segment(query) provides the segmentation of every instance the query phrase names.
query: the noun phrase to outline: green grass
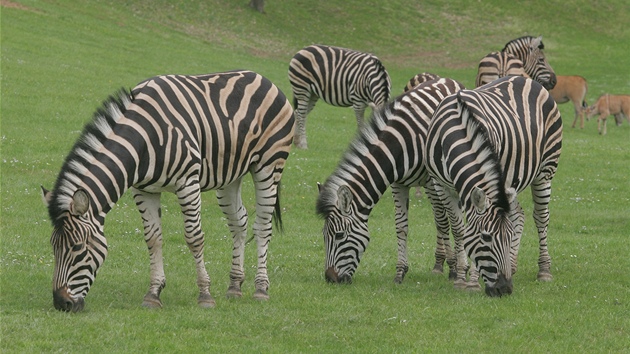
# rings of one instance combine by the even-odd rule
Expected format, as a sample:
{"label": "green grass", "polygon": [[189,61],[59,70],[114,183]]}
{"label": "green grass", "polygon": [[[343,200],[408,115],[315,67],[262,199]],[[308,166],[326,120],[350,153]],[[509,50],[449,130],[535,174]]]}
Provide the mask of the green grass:
{"label": "green grass", "polygon": [[[369,223],[372,239],[351,286],[326,285],[323,275],[322,221],[315,215],[316,183],[326,180],[356,130],[353,111],[319,104],[308,118],[309,151],[292,151],[283,179],[284,234],[275,233],[269,253],[270,301],[261,303],[252,300],[255,248],[251,243],[246,250],[247,277],[242,300],[226,300],[232,243],[213,193],[204,194],[203,226],[207,236],[206,260],[218,306],[211,310],[197,309],[194,265],[184,241],[180,214],[174,196],[163,196],[167,286],[162,295],[164,309],[152,312],[139,306],[148,287],[148,253],[141,234],[141,220],[129,195],[124,195],[107,218],[105,229],[111,251],[86,300],[86,311],[76,314],[61,313],[53,309],[51,294],[53,256],[49,240],[51,228],[38,186],[52,187],[61,164],[82,127],[105,97],[121,87],[130,87],[150,76],[166,73],[203,73],[240,68],[255,70],[271,79],[290,97],[287,70],[291,55],[311,42],[339,45],[373,52],[383,60],[399,92],[412,75],[425,70],[452,77],[472,88],[478,59],[522,34],[543,35],[549,60],[557,73],[583,75],[589,82],[589,103],[602,93],[629,93],[628,56],[630,50],[629,5],[622,0],[603,3],[588,1],[515,2],[425,1],[414,5],[407,1],[267,1],[267,16],[248,9],[245,1],[109,1],[20,1],[22,8],[1,7],[1,60],[0,351],[8,353],[73,351],[78,352],[379,352],[627,352],[630,329],[630,261],[628,257],[628,231],[630,227],[630,123],[617,127],[609,123],[608,136],[598,136],[594,120],[586,123],[585,129],[571,129],[572,105],[560,105],[565,124],[563,153],[553,187],[549,240],[554,282],[536,283],[537,238],[531,215],[532,203],[526,192],[519,197],[527,214],[514,295],[499,299],[454,290],[447,278],[431,274],[434,246],[434,228],[428,201],[412,199],[409,251],[411,269],[402,285],[394,285],[396,250],[392,198],[388,192],[372,213]],[[249,182],[244,189],[245,202],[253,216],[253,190]]]}

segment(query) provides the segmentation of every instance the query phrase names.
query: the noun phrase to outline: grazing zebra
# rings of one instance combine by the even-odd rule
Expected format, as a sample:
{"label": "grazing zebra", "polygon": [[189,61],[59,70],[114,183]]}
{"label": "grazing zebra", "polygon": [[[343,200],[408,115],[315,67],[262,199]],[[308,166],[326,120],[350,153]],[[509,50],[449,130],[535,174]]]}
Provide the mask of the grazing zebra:
{"label": "grazing zebra", "polygon": [[297,52],[290,62],[289,71],[289,79],[292,87],[296,121],[295,146],[302,149],[307,149],[306,124],[306,117],[320,98],[330,105],[342,107],[353,107],[359,129],[363,126],[364,114],[366,107],[372,104],[379,106],[387,102],[390,98],[391,84],[390,78],[384,66],[376,56],[370,54],[348,49],[322,45],[311,45]]}
{"label": "grazing zebra", "polygon": [[432,80],[436,80],[440,78],[438,75],[430,73],[424,72],[413,76],[402,91],[407,92],[422,83]]}
{"label": "grazing zebra", "polygon": [[580,128],[584,128],[584,118],[586,109],[588,105],[585,100],[585,98],[588,89],[586,80],[580,76],[565,76],[557,75],[557,82],[554,88],[549,91],[553,99],[559,104],[565,103],[571,101],[574,107],[575,117],[572,126],[574,128],[578,120],[580,120]]}
{"label": "grazing zebra", "polygon": [[130,92],[124,90],[106,100],[86,127],[63,164],[53,191],[42,190],[54,228],[51,239],[55,260],[53,283],[54,306],[60,310],[77,312],[83,309],[85,298],[107,254],[107,242],[102,229],[106,215],[125,191],[130,188],[144,223],[144,233],[150,256],[150,286],[142,305],[149,307],[161,307],[160,294],[166,283],[163,266],[160,197],[164,191],[176,193],[184,217],[185,239],[195,261],[199,291],[198,304],[202,307],[213,307],[215,302],[209,292],[210,280],[204,264],[204,234],[201,227],[201,192],[215,189],[220,207],[227,218],[234,242],[228,296],[240,296],[244,273],[244,247],[247,228],[247,214],[241,198],[241,184],[244,174],[251,173],[256,190],[256,219],[253,227],[258,247],[258,261],[254,298],[268,299],[267,250],[272,230],[272,215],[280,227],[279,184],[292,141],[294,120],[291,106],[282,92],[267,79],[251,71],[234,71],[196,76],[169,75],[151,78],[139,84]]}
{"label": "grazing zebra", "polygon": [[518,76],[508,76],[474,90],[463,90],[444,99],[434,115],[428,133],[425,159],[429,173],[436,181],[436,190],[444,196],[443,200],[455,239],[455,251],[457,255],[457,287],[466,287],[466,252],[483,278],[486,285],[486,293],[492,297],[512,293],[512,275],[516,270],[516,260],[523,226],[524,214],[515,196],[530,185],[534,204],[534,217],[539,237],[539,281],[551,280],[550,259],[547,248],[548,206],[551,194],[551,181],[556,171],[562,143],[562,122],[556,103],[541,85],[530,79]]}
{"label": "grazing zebra", "polygon": [[542,40],[542,36],[537,37],[525,36],[511,41],[506,44],[502,52],[511,54],[522,62],[525,72],[529,77],[538,82],[547,90],[552,89],[556,83],[556,76],[552,68],[547,61],[543,51],[544,47]]}
{"label": "grazing zebra", "polygon": [[514,75],[528,77],[523,66],[523,62],[511,54],[506,52],[493,52],[481,59],[478,68],[478,72],[475,84],[477,88],[505,76]]}
{"label": "grazing zebra", "polygon": [[398,97],[392,102],[374,111],[370,122],[353,141],[334,172],[320,188],[316,209],[318,213],[325,221],[323,232],[326,251],[325,277],[330,282],[351,282],[352,277],[369,242],[367,223],[370,212],[391,184],[395,207],[398,253],[395,282],[401,283],[408,269],[407,250],[409,188],[413,186],[424,186],[433,206],[438,236],[435,271],[441,272],[445,257],[453,271],[455,256],[444,253],[450,250],[448,218],[433,188],[433,183],[428,177],[423,157],[427,129],[433,113],[443,98],[463,88],[458,82],[448,79],[427,82]]}

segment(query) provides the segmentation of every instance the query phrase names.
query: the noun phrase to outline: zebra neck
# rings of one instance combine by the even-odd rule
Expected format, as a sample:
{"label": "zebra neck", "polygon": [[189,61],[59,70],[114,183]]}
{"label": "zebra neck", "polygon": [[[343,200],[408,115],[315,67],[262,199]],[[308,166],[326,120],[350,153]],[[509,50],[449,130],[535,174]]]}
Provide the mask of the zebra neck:
{"label": "zebra neck", "polygon": [[466,140],[469,142],[468,157],[469,162],[463,165],[468,166],[466,172],[458,175],[459,176],[454,182],[457,190],[460,191],[460,201],[465,205],[465,209],[467,213],[472,211],[472,193],[475,188],[479,188],[483,190],[490,202],[508,210],[509,206],[505,192],[505,180],[504,175],[498,155],[496,151],[493,137],[480,121],[479,121],[471,114],[469,110],[464,110],[462,115],[463,123],[466,128]]}
{"label": "zebra neck", "polygon": [[121,122],[126,120],[125,113],[133,98],[128,92],[122,90],[115,96],[111,96],[95,114],[93,121],[86,125],[80,137],[67,157],[57,179],[49,206],[49,213],[53,221],[59,219],[65,212],[69,211],[73,197],[77,190],[82,189],[88,193],[93,215],[101,221],[123,194],[138,177],[138,155],[144,145],[144,140],[136,130],[126,128]]}
{"label": "zebra neck", "polygon": [[395,131],[388,124],[389,109],[378,111],[373,115],[369,126],[366,126],[354,140],[333,175],[338,183],[349,185],[354,192],[359,207],[371,210],[380,199],[390,185],[410,170],[409,165],[417,165],[420,158],[417,153],[408,151],[402,146],[409,137],[397,136],[399,132]]}

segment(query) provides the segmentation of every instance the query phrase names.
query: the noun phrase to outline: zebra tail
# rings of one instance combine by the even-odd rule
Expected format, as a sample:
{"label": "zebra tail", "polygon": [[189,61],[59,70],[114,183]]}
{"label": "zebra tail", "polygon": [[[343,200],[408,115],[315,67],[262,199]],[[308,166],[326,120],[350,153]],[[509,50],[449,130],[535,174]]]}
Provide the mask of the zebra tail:
{"label": "zebra tail", "polygon": [[272,217],[273,217],[274,223],[277,229],[280,233],[283,233],[283,226],[281,214],[280,198],[281,182],[279,182],[277,188],[276,197],[276,201]]}

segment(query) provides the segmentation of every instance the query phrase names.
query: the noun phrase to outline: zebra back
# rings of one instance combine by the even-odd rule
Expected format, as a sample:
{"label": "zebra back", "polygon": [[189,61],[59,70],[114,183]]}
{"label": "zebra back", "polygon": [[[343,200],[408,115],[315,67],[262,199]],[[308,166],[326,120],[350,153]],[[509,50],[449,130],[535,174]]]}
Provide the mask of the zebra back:
{"label": "zebra back", "polygon": [[502,51],[511,54],[522,61],[524,69],[528,76],[542,85],[548,90],[552,89],[555,85],[557,80],[555,73],[547,60],[543,51],[544,45],[542,41],[542,36],[537,37],[525,36],[513,40],[507,43]]}
{"label": "zebra back", "polygon": [[405,92],[409,91],[420,84],[428,81],[435,80],[441,78],[437,75],[431,73],[425,72],[423,72],[412,77],[403,90]]}
{"label": "zebra back", "polygon": [[475,88],[486,84],[505,76],[513,75],[529,77],[524,69],[522,61],[511,54],[506,52],[493,52],[482,58],[478,66],[478,72],[475,83]]}

